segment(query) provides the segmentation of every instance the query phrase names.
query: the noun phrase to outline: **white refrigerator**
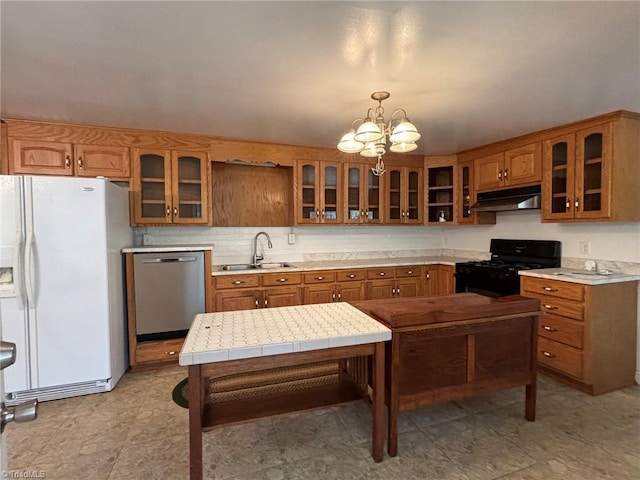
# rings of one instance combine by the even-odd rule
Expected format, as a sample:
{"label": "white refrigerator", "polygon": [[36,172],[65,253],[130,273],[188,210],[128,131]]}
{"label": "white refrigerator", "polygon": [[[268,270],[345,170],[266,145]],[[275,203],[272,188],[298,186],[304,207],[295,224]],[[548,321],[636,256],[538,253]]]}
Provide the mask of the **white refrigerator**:
{"label": "white refrigerator", "polygon": [[[132,231],[129,225],[128,206],[128,190],[103,178],[78,178],[31,176],[0,176],[0,271],[4,274],[5,282],[0,290],[0,299],[3,339],[17,344],[17,363],[4,371],[6,404],[15,404],[35,398],[43,401],[112,390],[127,368],[125,309],[123,289],[123,266],[121,249],[132,244]],[[5,281],[12,276],[13,283]]]}

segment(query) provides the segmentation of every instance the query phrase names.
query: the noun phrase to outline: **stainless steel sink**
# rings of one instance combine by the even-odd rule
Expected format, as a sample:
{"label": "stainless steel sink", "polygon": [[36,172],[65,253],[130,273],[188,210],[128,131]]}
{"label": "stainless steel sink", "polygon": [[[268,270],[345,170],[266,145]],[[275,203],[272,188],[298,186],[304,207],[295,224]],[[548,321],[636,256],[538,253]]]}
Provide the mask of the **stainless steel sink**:
{"label": "stainless steel sink", "polygon": [[258,264],[234,264],[224,265],[220,268],[224,271],[239,271],[257,269],[268,269],[289,268],[294,266],[288,263],[281,263],[266,262]]}

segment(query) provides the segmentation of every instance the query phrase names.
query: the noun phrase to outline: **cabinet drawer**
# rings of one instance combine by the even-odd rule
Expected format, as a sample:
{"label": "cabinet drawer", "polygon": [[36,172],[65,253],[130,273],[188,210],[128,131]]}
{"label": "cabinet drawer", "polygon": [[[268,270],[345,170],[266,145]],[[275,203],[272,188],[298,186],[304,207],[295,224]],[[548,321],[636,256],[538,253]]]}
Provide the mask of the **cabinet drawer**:
{"label": "cabinet drawer", "polygon": [[367,278],[369,279],[392,278],[394,278],[395,269],[393,266],[388,268],[373,268],[367,270]]}
{"label": "cabinet drawer", "polygon": [[583,325],[582,323],[549,314],[545,314],[540,317],[538,325],[538,330],[539,336],[565,344],[579,349],[583,349]]}
{"label": "cabinet drawer", "polygon": [[549,367],[567,374],[579,379],[583,378],[583,355],[582,351],[573,348],[554,341],[543,338],[539,338],[538,343],[538,351],[537,356],[538,362],[542,365]]}
{"label": "cabinet drawer", "polygon": [[558,281],[529,277],[521,277],[521,289],[524,296],[526,292],[537,293],[565,299],[580,301],[584,301],[584,285],[560,281]]}
{"label": "cabinet drawer", "polygon": [[536,298],[540,300],[540,307],[543,312],[558,316],[570,318],[577,320],[583,320],[584,303],[552,297],[529,292],[525,292],[522,294],[531,298]]}
{"label": "cabinet drawer", "polygon": [[360,281],[366,279],[366,271],[361,269],[359,270],[342,270],[336,271],[336,282],[353,281]]}
{"label": "cabinet drawer", "polygon": [[159,341],[145,342],[137,344],[135,353],[136,359],[136,363],[147,363],[178,360],[180,350],[185,339],[171,339],[173,340]]}
{"label": "cabinet drawer", "polygon": [[281,273],[267,274],[262,276],[262,285],[265,286],[289,285],[296,284],[300,284],[302,280],[302,275],[299,273],[290,273],[285,272]]}
{"label": "cabinet drawer", "polygon": [[395,277],[397,278],[422,277],[422,266],[405,266],[403,267],[395,267]]}
{"label": "cabinet drawer", "polygon": [[259,286],[259,275],[222,275],[214,277],[215,281],[215,289],[244,288],[253,288]]}
{"label": "cabinet drawer", "polygon": [[304,282],[306,284],[331,283],[335,281],[335,273],[331,271],[318,271],[316,272],[309,272],[303,274]]}

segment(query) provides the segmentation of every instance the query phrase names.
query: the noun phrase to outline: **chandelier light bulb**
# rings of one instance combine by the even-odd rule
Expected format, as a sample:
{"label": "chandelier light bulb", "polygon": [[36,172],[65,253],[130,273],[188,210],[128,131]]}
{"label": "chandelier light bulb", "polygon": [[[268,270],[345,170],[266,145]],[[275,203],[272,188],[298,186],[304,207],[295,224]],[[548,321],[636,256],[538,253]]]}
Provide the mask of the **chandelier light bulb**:
{"label": "chandelier light bulb", "polygon": [[417,144],[413,142],[403,142],[399,143],[393,143],[390,148],[390,151],[396,153],[405,153],[410,152],[417,149]]}
{"label": "chandelier light bulb", "polygon": [[376,124],[369,119],[367,119],[358,129],[354,137],[356,141],[367,143],[370,142],[374,142],[382,138],[384,134]]}
{"label": "chandelier light bulb", "polygon": [[347,153],[358,153],[364,148],[365,144],[354,139],[355,135],[355,130],[351,129],[349,132],[344,135],[336,147],[341,151]]}
{"label": "chandelier light bulb", "polygon": [[370,158],[374,158],[385,154],[386,152],[383,144],[372,142],[366,143],[364,149],[360,153],[360,155]]}
{"label": "chandelier light bulb", "polygon": [[421,134],[417,130],[414,124],[407,119],[405,119],[394,128],[391,134],[390,139],[393,143],[414,143],[421,138]]}

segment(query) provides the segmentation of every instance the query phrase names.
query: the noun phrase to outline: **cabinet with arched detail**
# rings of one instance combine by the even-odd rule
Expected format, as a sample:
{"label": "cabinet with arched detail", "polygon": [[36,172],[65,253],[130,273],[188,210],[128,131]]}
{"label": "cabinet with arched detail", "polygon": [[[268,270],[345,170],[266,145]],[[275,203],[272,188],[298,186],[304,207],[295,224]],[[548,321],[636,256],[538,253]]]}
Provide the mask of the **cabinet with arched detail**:
{"label": "cabinet with arched detail", "polygon": [[640,219],[640,214],[637,207],[640,201],[640,194],[637,187],[640,181],[640,167],[637,161],[637,153],[640,147],[640,119],[620,114],[614,120],[587,126],[545,141],[543,149],[542,219],[547,222],[601,220],[612,220],[619,221]]}

